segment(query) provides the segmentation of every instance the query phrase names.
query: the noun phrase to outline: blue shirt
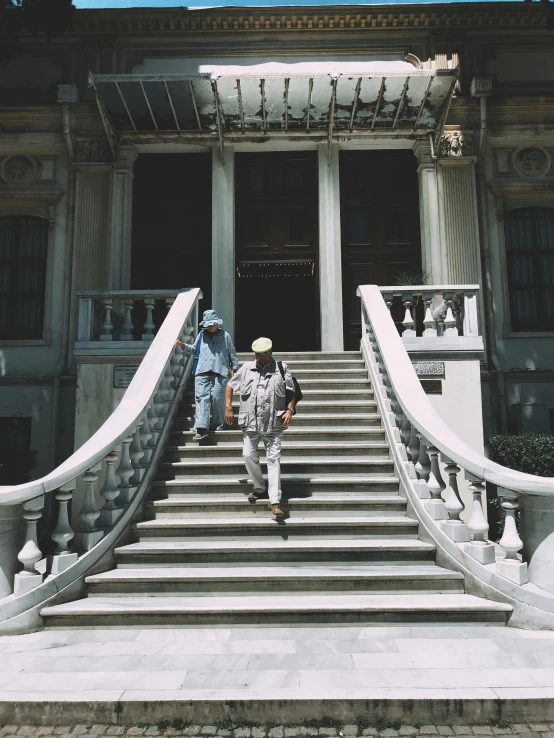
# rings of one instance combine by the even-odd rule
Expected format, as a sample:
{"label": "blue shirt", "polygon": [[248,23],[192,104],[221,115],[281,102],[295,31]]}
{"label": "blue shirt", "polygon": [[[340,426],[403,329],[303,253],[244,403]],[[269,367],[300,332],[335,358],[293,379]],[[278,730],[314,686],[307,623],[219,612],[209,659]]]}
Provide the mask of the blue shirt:
{"label": "blue shirt", "polygon": [[239,368],[239,360],[230,335],[225,331],[221,329],[212,335],[206,330],[199,333],[194,343],[183,347],[186,354],[195,354],[198,342],[202,338],[202,340],[196,374],[200,374],[209,372],[213,372],[227,378],[229,374],[229,366],[235,371]]}

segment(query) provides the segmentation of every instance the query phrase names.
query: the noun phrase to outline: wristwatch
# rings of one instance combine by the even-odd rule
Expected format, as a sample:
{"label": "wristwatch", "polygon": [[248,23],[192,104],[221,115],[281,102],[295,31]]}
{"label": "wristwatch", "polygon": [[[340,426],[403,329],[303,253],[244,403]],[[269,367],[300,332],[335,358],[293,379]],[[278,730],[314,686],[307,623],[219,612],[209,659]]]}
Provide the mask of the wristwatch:
{"label": "wristwatch", "polygon": [[294,417],[295,414],[296,416],[296,410],[293,408],[287,407],[285,412],[288,411],[290,411]]}

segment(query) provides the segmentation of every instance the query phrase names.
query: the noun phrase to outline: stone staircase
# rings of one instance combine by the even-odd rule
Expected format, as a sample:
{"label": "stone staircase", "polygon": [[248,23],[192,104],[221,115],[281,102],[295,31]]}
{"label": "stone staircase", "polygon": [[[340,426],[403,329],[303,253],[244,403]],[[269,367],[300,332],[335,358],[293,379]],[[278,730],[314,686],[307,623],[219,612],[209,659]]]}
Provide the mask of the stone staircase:
{"label": "stone staircase", "polygon": [[218,431],[200,444],[192,440],[193,401],[192,387],[185,395],[146,508],[146,519],[134,526],[134,542],[116,549],[116,569],[86,577],[87,598],[42,609],[49,627],[183,625],[401,623],[424,622],[505,624],[511,607],[465,594],[463,574],[436,566],[434,546],[418,538],[418,521],[410,515],[398,481],[363,360],[359,352],[282,355],[303,387],[304,397],[291,428],[285,432],[282,462],[285,521],[278,522],[267,509],[267,502],[248,503],[249,488],[241,455],[241,434],[238,430]]}

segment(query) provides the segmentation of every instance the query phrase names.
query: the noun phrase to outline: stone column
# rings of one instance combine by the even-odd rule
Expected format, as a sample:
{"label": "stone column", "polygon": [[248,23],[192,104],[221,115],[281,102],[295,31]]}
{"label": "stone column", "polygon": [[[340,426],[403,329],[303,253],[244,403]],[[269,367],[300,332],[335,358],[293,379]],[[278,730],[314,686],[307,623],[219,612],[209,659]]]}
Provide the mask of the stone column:
{"label": "stone column", "polygon": [[73,290],[106,289],[108,285],[108,247],[110,236],[111,197],[112,181],[112,166],[110,162],[107,145],[94,139],[86,139],[77,141],[78,160],[77,164],[74,241]]}
{"label": "stone column", "polygon": [[447,268],[446,284],[479,284],[481,280],[479,232],[475,174],[475,163],[476,159],[473,155],[472,136],[458,131],[449,131],[442,136],[438,149],[438,170],[439,200],[441,212],[441,228],[446,249]]}
{"label": "stone column", "polygon": [[331,144],[330,158],[328,144],[319,144],[318,149],[318,204],[319,226],[319,271],[321,334],[321,351],[340,351],[344,350],[343,333],[342,263],[341,246],[339,167],[339,144]]}
{"label": "stone column", "polygon": [[429,140],[425,139],[416,141],[414,151],[418,161],[419,198],[422,263],[422,269],[425,274],[429,274],[428,283],[433,284],[444,284],[447,272],[445,247],[441,234],[436,160],[433,159]]}
{"label": "stone column", "polygon": [[108,289],[130,289],[131,269],[132,200],[133,190],[133,166],[138,155],[134,146],[124,146],[120,149],[118,158],[113,169],[112,182],[111,215],[111,221],[108,263]]}
{"label": "stone column", "polygon": [[235,212],[234,151],[232,146],[225,146],[224,156],[226,164],[222,164],[219,148],[212,148],[212,307],[223,320],[225,329],[234,335],[235,297]]}

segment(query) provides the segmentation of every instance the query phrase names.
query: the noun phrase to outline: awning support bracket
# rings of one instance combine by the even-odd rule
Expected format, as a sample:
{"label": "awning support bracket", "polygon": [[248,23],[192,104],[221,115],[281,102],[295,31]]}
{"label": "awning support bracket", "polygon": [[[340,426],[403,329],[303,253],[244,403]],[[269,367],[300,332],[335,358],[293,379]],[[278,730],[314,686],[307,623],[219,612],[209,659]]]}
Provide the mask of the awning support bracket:
{"label": "awning support bracket", "polygon": [[192,80],[189,80],[189,89],[197,123],[199,131],[202,131],[202,128],[200,119],[197,105],[195,96],[193,83]]}
{"label": "awning support bracket", "polygon": [[89,85],[93,88],[99,112],[104,128],[110,149],[112,153],[114,160],[116,159],[116,137],[108,114],[100,97],[99,92],[90,72],[89,74]]}
{"label": "awning support bracket", "polygon": [[164,80],[164,85],[167,96],[172,112],[175,122],[177,130],[181,131],[178,119],[169,87],[168,86],[167,81]]}
{"label": "awning support bracket", "polygon": [[350,120],[350,123],[349,127],[351,133],[352,132],[355,118],[356,112],[361,86],[362,79],[363,78],[359,77],[356,85],[355,94],[353,102]]}
{"label": "awning support bracket", "polygon": [[119,94],[121,100],[126,111],[134,131],[137,131],[137,128],[131,114],[128,106],[121,89],[118,81],[115,81],[114,83]]}
{"label": "awning support bracket", "polygon": [[382,80],[374,113],[371,126],[371,130],[375,129],[374,128],[375,124],[379,111],[384,94],[385,88],[386,77],[383,77]]}
{"label": "awning support bracket", "polygon": [[211,78],[212,89],[214,96],[216,111],[217,124],[219,141],[221,164],[225,166],[224,143],[224,136],[222,118],[217,85],[217,77],[213,76]]}
{"label": "awning support bracket", "polygon": [[245,134],[245,130],[244,111],[242,94],[241,85],[240,79],[236,79],[239,108],[241,123],[241,129],[243,134]]}
{"label": "awning support bracket", "polygon": [[428,99],[430,95],[431,88],[435,77],[431,77],[424,96],[420,107],[415,121],[413,126],[413,130],[416,130],[418,126],[426,104]]}
{"label": "awning support bracket", "polygon": [[410,79],[409,75],[405,81],[405,82],[398,105],[393,124],[393,129],[396,128],[399,116],[402,109],[407,92]]}
{"label": "awning support bracket", "polygon": [[338,75],[333,73],[332,80],[332,92],[330,104],[329,117],[328,140],[328,164],[330,167],[331,161],[331,153],[333,136],[334,122],[335,111],[336,95],[336,91],[338,79]]}

